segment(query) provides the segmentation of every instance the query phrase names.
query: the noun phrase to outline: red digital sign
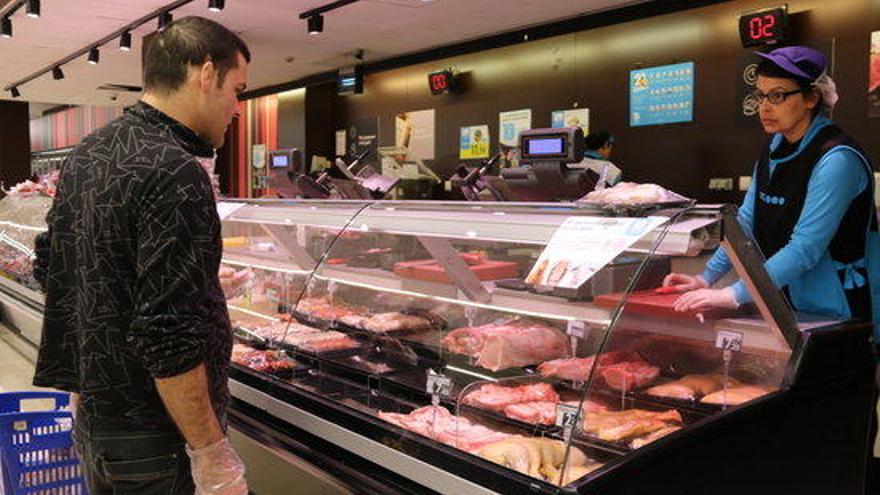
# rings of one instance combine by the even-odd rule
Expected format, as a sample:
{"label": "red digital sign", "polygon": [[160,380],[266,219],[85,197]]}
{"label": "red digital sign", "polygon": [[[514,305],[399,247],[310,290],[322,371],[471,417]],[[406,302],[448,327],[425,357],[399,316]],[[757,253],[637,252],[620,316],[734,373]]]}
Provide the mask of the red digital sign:
{"label": "red digital sign", "polygon": [[452,72],[448,70],[436,72],[428,74],[429,88],[434,95],[450,92],[452,89],[454,81]]}
{"label": "red digital sign", "polygon": [[739,19],[739,30],[742,43],[744,47],[776,44],[785,41],[787,34],[787,7],[783,6],[772,9],[749,13],[741,15]]}

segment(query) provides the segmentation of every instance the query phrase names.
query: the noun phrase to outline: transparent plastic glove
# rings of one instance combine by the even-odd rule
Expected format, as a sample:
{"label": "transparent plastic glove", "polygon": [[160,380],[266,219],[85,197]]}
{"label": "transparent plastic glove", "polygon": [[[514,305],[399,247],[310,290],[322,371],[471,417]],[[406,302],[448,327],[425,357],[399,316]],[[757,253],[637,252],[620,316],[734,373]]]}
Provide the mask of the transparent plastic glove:
{"label": "transparent plastic glove", "polygon": [[700,289],[688,292],[679,297],[674,304],[674,309],[681,312],[694,311],[702,311],[715,308],[728,309],[736,309],[740,306],[736,300],[734,292],[731,286],[723,289]]}
{"label": "transparent plastic glove", "polygon": [[687,274],[671,273],[664,278],[663,283],[663,287],[674,287],[679,292],[687,292],[695,290],[708,288],[709,285],[703,277],[699,275],[695,276],[685,275]]}
{"label": "transparent plastic glove", "polygon": [[195,495],[248,495],[248,489],[244,474],[245,470],[243,463],[230,444],[228,438],[224,438],[223,440],[202,448],[193,450],[187,446],[186,450],[191,462],[191,470],[196,489]]}

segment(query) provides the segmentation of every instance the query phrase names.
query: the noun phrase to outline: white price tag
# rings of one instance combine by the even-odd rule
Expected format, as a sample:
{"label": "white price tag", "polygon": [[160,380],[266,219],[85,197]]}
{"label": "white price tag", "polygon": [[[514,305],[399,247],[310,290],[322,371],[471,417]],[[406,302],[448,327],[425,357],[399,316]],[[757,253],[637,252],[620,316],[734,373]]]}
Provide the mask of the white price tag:
{"label": "white price tag", "polygon": [[452,396],[452,382],[451,378],[437,373],[429,368],[427,376],[426,391],[433,396],[441,395],[444,396]]}
{"label": "white price tag", "polygon": [[738,332],[720,330],[716,333],[715,347],[724,351],[739,352],[742,348],[743,334]]}
{"label": "white price tag", "polygon": [[572,429],[572,431],[576,430],[578,425],[577,424],[578,407],[579,406],[561,403],[556,404],[556,426],[566,429]]}
{"label": "white price tag", "polygon": [[579,320],[568,321],[567,334],[570,336],[582,339],[586,337],[587,327],[586,322]]}
{"label": "white price tag", "polygon": [[237,211],[246,205],[246,203],[219,202],[218,202],[216,205],[219,217],[221,221],[224,220]]}

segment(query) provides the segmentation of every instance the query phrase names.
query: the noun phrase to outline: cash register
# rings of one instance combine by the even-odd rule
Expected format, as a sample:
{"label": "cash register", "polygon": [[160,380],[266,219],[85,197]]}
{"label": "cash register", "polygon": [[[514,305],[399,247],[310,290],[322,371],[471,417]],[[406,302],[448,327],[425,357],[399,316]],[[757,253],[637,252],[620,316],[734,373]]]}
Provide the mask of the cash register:
{"label": "cash register", "polygon": [[584,135],[580,127],[572,128],[553,128],[525,130],[520,135],[520,166],[501,170],[500,181],[488,177],[484,178],[496,189],[500,190],[507,200],[516,201],[559,201],[576,200],[595,188],[597,176],[594,172],[569,166],[582,161],[585,149]]}

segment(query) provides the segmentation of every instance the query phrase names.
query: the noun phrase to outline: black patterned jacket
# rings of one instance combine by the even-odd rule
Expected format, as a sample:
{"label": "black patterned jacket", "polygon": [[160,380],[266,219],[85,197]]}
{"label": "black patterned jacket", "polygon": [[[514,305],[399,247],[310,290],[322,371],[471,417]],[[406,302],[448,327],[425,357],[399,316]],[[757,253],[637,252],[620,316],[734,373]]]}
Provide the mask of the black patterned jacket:
{"label": "black patterned jacket", "polygon": [[217,274],[222,252],[220,225],[210,179],[194,156],[212,156],[213,150],[191,130],[146,103],[138,103],[119,118],[84,139],[63,165],[55,199],[47,218],[49,230],[37,244],[37,265],[46,293],[45,316],[34,384],[82,394],[82,411],[95,429],[169,430],[175,428],[155,388],[154,378],[175,377],[205,362],[214,406],[222,423],[229,400],[227,376],[231,347],[231,328]]}

